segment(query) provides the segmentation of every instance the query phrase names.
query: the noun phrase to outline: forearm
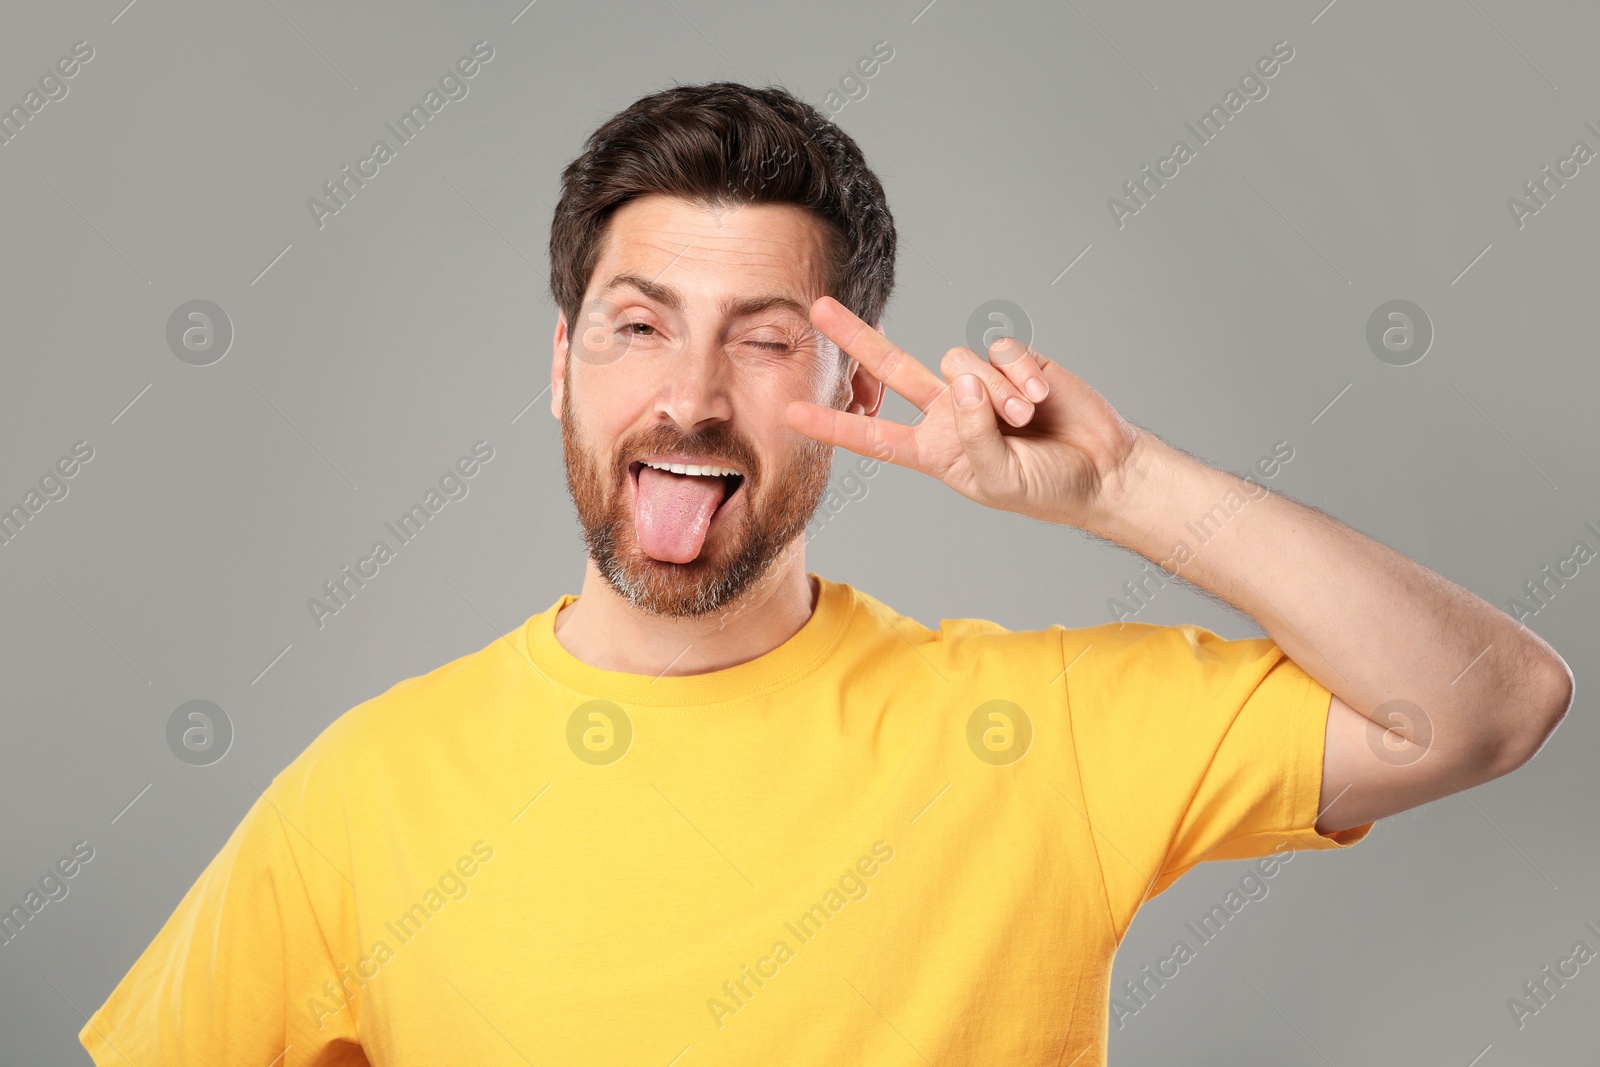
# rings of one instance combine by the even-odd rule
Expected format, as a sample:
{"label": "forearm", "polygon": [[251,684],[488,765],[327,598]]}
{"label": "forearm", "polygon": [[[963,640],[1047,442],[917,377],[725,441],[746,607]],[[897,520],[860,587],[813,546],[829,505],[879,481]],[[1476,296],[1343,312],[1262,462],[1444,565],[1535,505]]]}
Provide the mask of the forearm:
{"label": "forearm", "polygon": [[1138,445],[1086,531],[1131,549],[1219,597],[1256,620],[1292,660],[1357,711],[1386,727],[1395,726],[1383,705],[1398,698],[1418,706],[1430,724],[1434,737],[1407,737],[1421,744],[1444,739],[1453,750],[1480,752],[1488,759],[1527,758],[1566,707],[1568,677],[1564,663],[1539,637],[1474,594],[1332,518],[1229,473],[1212,469],[1142,430]]}

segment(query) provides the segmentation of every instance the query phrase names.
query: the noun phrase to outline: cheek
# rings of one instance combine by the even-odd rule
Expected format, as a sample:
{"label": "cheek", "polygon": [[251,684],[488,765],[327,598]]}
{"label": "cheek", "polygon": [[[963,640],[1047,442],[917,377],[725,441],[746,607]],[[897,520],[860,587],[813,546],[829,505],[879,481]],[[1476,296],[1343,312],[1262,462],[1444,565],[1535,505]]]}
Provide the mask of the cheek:
{"label": "cheek", "polygon": [[847,388],[837,370],[823,371],[812,362],[803,367],[792,364],[748,376],[734,398],[736,421],[746,427],[749,435],[758,438],[762,447],[777,456],[793,450],[798,442],[809,441],[790,427],[786,415],[787,406],[794,401],[805,401],[825,407],[840,407]]}
{"label": "cheek", "polygon": [[564,403],[569,414],[577,420],[586,441],[612,441],[627,432],[628,427],[642,420],[650,408],[650,402],[655,393],[637,372],[631,373],[621,366],[599,370],[592,369],[576,382],[569,379]]}
{"label": "cheek", "polygon": [[[832,406],[848,387],[848,380],[842,372],[841,358],[836,349],[830,345],[826,349],[792,356],[793,362],[785,368],[784,380],[776,387],[783,390],[786,404],[789,400],[802,399],[825,406]],[[781,425],[783,405],[779,405],[779,421]]]}

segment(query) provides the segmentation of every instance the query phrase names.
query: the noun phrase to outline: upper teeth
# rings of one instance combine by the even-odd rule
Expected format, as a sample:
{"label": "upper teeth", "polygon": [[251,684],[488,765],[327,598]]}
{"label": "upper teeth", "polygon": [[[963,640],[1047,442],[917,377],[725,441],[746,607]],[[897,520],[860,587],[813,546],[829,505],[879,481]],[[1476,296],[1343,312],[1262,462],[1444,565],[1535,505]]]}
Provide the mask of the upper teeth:
{"label": "upper teeth", "polygon": [[676,473],[703,476],[737,476],[738,472],[729,468],[712,465],[686,464],[680,463],[661,463],[649,461],[644,461],[645,465],[651,467]]}

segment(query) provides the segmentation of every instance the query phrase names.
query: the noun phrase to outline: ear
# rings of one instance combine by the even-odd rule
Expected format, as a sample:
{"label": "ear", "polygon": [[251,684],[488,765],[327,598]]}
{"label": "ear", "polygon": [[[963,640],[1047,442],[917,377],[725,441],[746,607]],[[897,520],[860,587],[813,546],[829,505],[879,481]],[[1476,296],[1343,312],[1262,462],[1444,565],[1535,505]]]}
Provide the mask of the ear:
{"label": "ear", "polygon": [[[850,381],[851,395],[845,410],[850,413],[861,414],[871,417],[876,415],[880,409],[886,394],[886,386],[878,380],[855,360],[851,359],[850,364],[852,372]],[[881,322],[873,325],[875,329],[882,333]]]}
{"label": "ear", "polygon": [[558,314],[558,319],[553,336],[553,356],[551,376],[552,388],[551,412],[559,421],[562,411],[565,373],[568,360],[570,340],[567,331],[567,323],[563,311]]}

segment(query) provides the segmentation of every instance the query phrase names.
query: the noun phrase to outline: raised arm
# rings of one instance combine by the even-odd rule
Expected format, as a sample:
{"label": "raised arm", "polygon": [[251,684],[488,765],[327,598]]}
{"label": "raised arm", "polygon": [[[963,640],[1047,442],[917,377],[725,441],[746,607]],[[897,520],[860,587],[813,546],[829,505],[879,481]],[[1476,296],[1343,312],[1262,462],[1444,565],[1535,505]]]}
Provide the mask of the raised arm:
{"label": "raised arm", "polygon": [[888,421],[857,405],[844,412],[797,400],[786,412],[791,427],[808,436],[929,474],[980,504],[1082,529],[1167,566],[1190,521],[1221,506],[1233,517],[1176,568],[1179,576],[1251,616],[1292,660],[1331,692],[1318,831],[1329,834],[1416,806],[1508,773],[1536,754],[1571,704],[1574,679],[1562,658],[1542,639],[1477,596],[1331,517],[1201,462],[1126,421],[1084,380],[1011,338],[995,341],[986,358],[964,347],[947,351],[939,376],[829,296],[810,309],[819,332],[859,362],[856,395],[871,395],[871,383],[881,381],[924,413],[915,427]]}
{"label": "raised arm", "polygon": [[1229,517],[1178,569],[1180,576],[1251,616],[1293,661],[1332,692],[1317,831],[1331,833],[1420,805],[1510,772],[1534,756],[1570,706],[1574,682],[1565,661],[1537,635],[1474,594],[1329,516],[1226,472],[1218,472],[1142,429],[1118,474],[1108,485],[1085,529],[1171,567],[1176,545],[1196,540],[1184,525],[1221,507]]}

